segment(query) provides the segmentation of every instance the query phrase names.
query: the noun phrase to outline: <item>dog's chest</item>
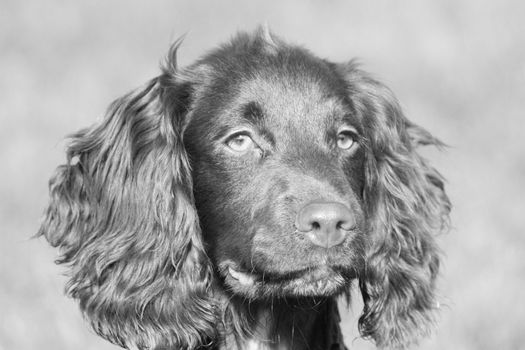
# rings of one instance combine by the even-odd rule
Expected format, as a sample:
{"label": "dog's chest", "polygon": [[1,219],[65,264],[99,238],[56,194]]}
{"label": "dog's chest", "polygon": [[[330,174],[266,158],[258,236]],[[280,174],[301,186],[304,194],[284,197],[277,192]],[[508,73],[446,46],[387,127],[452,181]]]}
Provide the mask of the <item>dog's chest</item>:
{"label": "dog's chest", "polygon": [[251,339],[247,341],[245,350],[286,350],[288,349],[285,345],[272,343],[266,341],[262,341],[257,339]]}

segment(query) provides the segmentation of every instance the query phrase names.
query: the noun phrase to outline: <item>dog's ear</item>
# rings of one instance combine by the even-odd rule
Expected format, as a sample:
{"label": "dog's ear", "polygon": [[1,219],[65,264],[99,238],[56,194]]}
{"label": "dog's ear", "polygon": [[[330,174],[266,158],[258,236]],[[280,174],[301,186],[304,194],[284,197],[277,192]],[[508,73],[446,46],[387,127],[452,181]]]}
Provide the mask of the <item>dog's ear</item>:
{"label": "dog's ear", "polygon": [[211,280],[211,267],[205,253],[192,193],[192,180],[188,158],[182,140],[184,117],[191,102],[191,82],[181,80],[176,68],[174,47],[160,76],[113,103],[102,123],[72,135],[67,151],[67,164],[59,166],[50,182],[50,201],[39,234],[45,236],[52,246],[59,247],[61,255],[57,263],[67,264],[69,279],[66,292],[79,301],[81,309],[97,333],[114,343],[129,348],[154,348],[158,347],[193,348],[213,337],[217,318],[215,306],[209,292]]}
{"label": "dog's ear", "polygon": [[398,103],[390,90],[357,68],[353,62],[341,68],[347,84],[350,98],[363,121],[365,132],[367,152],[365,170],[366,183],[364,193],[364,199],[369,220],[370,245],[367,251],[366,266],[360,279],[360,286],[364,301],[364,311],[358,322],[362,336],[372,338],[380,348],[404,348],[428,333],[434,320],[434,313],[438,306],[435,295],[435,281],[439,267],[439,255],[434,236],[447,227],[450,204],[444,190],[443,177],[417,153],[416,148],[421,145],[442,145],[439,141],[423,129],[413,124],[405,118]]}

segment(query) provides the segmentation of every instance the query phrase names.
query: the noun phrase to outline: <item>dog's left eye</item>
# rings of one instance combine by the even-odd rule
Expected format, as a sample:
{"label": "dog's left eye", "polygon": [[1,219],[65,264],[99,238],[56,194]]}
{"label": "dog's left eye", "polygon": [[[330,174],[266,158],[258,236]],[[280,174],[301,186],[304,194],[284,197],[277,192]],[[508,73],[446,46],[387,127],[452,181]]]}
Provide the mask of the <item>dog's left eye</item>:
{"label": "dog's left eye", "polygon": [[340,149],[347,150],[351,149],[353,147],[357,140],[356,132],[352,129],[350,129],[344,128],[338,132],[337,139],[337,145]]}
{"label": "dog's left eye", "polygon": [[226,141],[226,145],[231,149],[236,152],[243,153],[255,147],[255,144],[253,140],[249,135],[245,134],[236,134],[232,136]]}

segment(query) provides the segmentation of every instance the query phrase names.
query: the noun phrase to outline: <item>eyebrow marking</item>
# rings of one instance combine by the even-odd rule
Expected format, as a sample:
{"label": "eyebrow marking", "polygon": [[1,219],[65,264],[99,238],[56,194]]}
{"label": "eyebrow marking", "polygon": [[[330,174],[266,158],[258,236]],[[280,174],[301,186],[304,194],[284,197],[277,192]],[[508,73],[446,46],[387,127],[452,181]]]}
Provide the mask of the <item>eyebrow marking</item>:
{"label": "eyebrow marking", "polygon": [[348,127],[352,128],[357,134],[361,134],[363,133],[363,129],[361,124],[354,114],[352,113],[347,113],[342,116],[341,121],[342,123]]}
{"label": "eyebrow marking", "polygon": [[241,113],[242,117],[250,123],[255,125],[259,125],[262,120],[264,116],[264,114],[262,108],[259,103],[253,101],[243,105]]}
{"label": "eyebrow marking", "polygon": [[247,103],[241,107],[241,117],[250,124],[255,127],[258,133],[262,137],[273,146],[275,146],[275,138],[272,132],[266,128],[264,124],[264,120],[265,114],[262,107],[257,101],[252,101]]}

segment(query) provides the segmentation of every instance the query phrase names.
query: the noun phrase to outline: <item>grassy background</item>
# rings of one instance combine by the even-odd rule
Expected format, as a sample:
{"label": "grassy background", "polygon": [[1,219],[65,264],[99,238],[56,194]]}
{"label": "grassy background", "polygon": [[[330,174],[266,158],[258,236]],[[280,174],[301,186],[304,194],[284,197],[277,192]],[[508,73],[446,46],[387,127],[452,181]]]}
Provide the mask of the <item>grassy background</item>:
{"label": "grassy background", "polygon": [[[55,253],[42,239],[31,241],[47,199],[47,181],[54,168],[64,160],[62,139],[64,135],[92,123],[103,114],[110,101],[158,73],[158,63],[172,41],[182,34],[188,33],[179,55],[181,64],[188,64],[211,47],[227,39],[238,29],[251,30],[259,23],[267,22],[274,31],[288,40],[302,44],[321,56],[337,61],[359,57],[367,70],[372,71],[396,92],[410,118],[432,131],[451,146],[446,152],[429,151],[427,155],[449,180],[448,189],[454,204],[452,232],[439,238],[446,254],[440,284],[444,302],[440,325],[432,338],[421,343],[421,349],[525,349],[525,234],[525,139],[524,135],[525,82],[525,3],[521,1],[444,0],[411,2],[330,0],[322,1],[179,1],[157,0],[138,2],[124,1],[1,0],[0,8],[0,350],[53,349],[118,349],[94,335],[83,321],[74,303],[62,295],[64,281],[63,270],[53,264]],[[359,304],[343,316],[346,336],[354,349],[371,349],[370,343],[357,338],[355,315],[359,313]]]}

